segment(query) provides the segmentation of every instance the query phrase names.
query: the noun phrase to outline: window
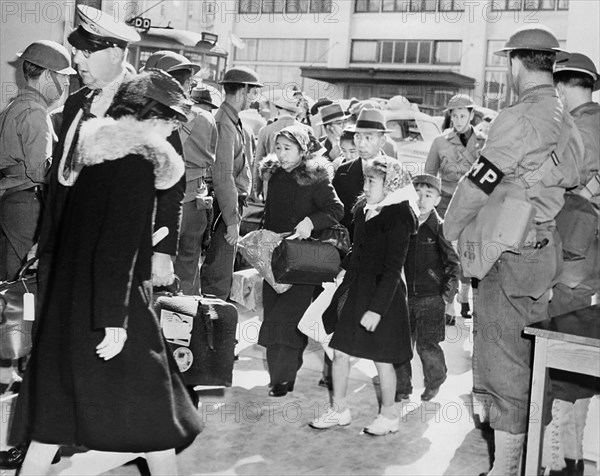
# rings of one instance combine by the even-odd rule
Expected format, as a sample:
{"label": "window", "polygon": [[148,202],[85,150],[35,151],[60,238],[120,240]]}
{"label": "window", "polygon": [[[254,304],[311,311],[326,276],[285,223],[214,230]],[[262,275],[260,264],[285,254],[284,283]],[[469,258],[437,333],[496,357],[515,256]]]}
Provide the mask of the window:
{"label": "window", "polygon": [[390,41],[383,41],[381,44],[381,55],[380,62],[383,63],[392,63],[393,60],[394,42]]}
{"label": "window", "polygon": [[237,48],[235,50],[235,57],[236,61],[267,62],[324,63],[326,63],[327,59],[326,54],[328,50],[329,41],[326,39],[312,39],[308,40],[300,39],[262,39],[244,38],[243,40],[246,44],[246,48],[242,50]]}
{"label": "window", "polygon": [[239,7],[239,13],[254,14],[260,13],[261,0],[240,0]]}
{"label": "window", "polygon": [[507,64],[507,60],[505,56],[499,56],[493,53],[503,48],[506,42],[502,40],[488,40],[487,55],[486,65],[496,67],[505,67]]}
{"label": "window", "polygon": [[286,13],[294,14],[303,13],[308,13],[309,0],[286,0]]}
{"label": "window", "polygon": [[378,42],[374,40],[352,40],[351,55],[351,62],[377,62],[377,52]]}
{"label": "window", "polygon": [[560,10],[568,10],[569,4],[569,0],[558,0],[557,5],[557,9]]}
{"label": "window", "polygon": [[511,104],[514,98],[511,89],[508,84],[508,75],[506,72],[494,71],[486,71],[485,76],[483,94],[483,106],[495,110],[499,110],[504,108]]}
{"label": "window", "polygon": [[525,0],[524,7],[525,10],[555,10],[555,0]]}
{"label": "window", "polygon": [[441,11],[463,11],[465,10],[464,5],[464,0],[440,0],[440,2],[439,7]]}
{"label": "window", "polygon": [[284,10],[285,0],[262,0],[262,13],[283,13]]}
{"label": "window", "polygon": [[[545,11],[564,10],[568,10],[569,0],[492,0],[492,6],[493,10],[522,10]],[[449,0],[441,0],[445,2]]]}
{"label": "window", "polygon": [[420,42],[419,47],[419,56],[418,63],[423,64],[431,63],[431,43],[429,42]]}
{"label": "window", "polygon": [[435,44],[435,63],[440,64],[460,64],[461,56],[461,49],[462,43],[459,41],[436,41]]}
{"label": "window", "polygon": [[436,11],[436,6],[437,0],[410,0],[410,11]]}
{"label": "window", "polygon": [[311,0],[310,5],[310,13],[331,13],[332,9],[332,0]]}
{"label": "window", "polygon": [[356,0],[355,5],[355,12],[359,13],[364,12],[379,12],[380,10],[381,0]]}
{"label": "window", "polygon": [[406,43],[406,53],[405,62],[408,64],[413,64],[417,63],[418,55],[419,42],[411,41]]}
{"label": "window", "polygon": [[406,51],[406,42],[404,41],[396,41],[395,44],[394,59],[394,63],[405,63]]}

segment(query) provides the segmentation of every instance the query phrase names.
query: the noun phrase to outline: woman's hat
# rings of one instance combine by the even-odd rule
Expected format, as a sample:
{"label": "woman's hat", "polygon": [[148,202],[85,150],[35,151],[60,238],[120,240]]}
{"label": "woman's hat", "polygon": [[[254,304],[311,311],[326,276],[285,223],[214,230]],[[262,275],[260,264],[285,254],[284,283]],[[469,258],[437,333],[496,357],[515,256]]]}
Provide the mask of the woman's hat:
{"label": "woman's hat", "polygon": [[159,106],[164,106],[161,111],[168,110],[168,116],[184,122],[188,121],[192,103],[185,95],[183,88],[174,78],[164,71],[156,69],[147,69],[129,81],[121,85],[112,103],[120,102],[138,111],[138,116],[144,118],[146,114]]}
{"label": "woman's hat", "polygon": [[373,109],[362,109],[359,114],[355,125],[354,132],[359,132],[363,133],[372,132],[383,132],[381,133],[393,132],[386,128],[385,120],[383,112],[381,110]]}
{"label": "woman's hat", "polygon": [[338,103],[332,103],[332,104],[324,106],[319,110],[322,119],[321,124],[326,125],[336,121],[343,121],[347,120],[350,116],[345,114],[340,104]]}

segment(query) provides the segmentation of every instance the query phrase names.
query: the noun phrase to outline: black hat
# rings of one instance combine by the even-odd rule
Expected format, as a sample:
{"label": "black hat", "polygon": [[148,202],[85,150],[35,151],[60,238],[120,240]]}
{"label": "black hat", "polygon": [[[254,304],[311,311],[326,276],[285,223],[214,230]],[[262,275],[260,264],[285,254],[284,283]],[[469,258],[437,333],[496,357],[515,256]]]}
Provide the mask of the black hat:
{"label": "black hat", "polygon": [[220,107],[213,102],[212,96],[209,90],[203,87],[199,86],[191,90],[190,96],[193,102],[200,104],[205,104],[209,106],[213,109],[217,109]]}

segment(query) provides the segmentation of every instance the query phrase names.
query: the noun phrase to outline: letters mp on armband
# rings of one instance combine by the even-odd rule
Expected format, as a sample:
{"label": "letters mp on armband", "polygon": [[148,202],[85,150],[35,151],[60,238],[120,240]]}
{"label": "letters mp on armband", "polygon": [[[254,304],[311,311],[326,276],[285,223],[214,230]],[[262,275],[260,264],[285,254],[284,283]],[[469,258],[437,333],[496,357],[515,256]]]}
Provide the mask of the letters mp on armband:
{"label": "letters mp on armband", "polygon": [[484,156],[480,156],[480,158],[475,162],[470,170],[467,174],[468,179],[472,181],[474,185],[475,185],[488,195],[492,193],[495,188],[501,181],[505,174],[496,166],[486,158]]}

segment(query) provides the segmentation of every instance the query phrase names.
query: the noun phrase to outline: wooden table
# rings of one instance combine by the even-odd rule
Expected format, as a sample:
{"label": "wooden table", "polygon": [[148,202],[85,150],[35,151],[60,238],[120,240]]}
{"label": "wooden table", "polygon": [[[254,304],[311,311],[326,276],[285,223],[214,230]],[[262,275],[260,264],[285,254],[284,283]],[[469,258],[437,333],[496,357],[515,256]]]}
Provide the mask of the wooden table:
{"label": "wooden table", "polygon": [[536,403],[539,409],[535,417],[530,417],[527,440],[526,464],[526,475],[535,475],[539,474],[542,443],[544,398],[547,381],[548,367],[600,377],[600,305],[592,306],[525,327],[524,333],[535,336],[534,360],[532,374],[531,402]]}

